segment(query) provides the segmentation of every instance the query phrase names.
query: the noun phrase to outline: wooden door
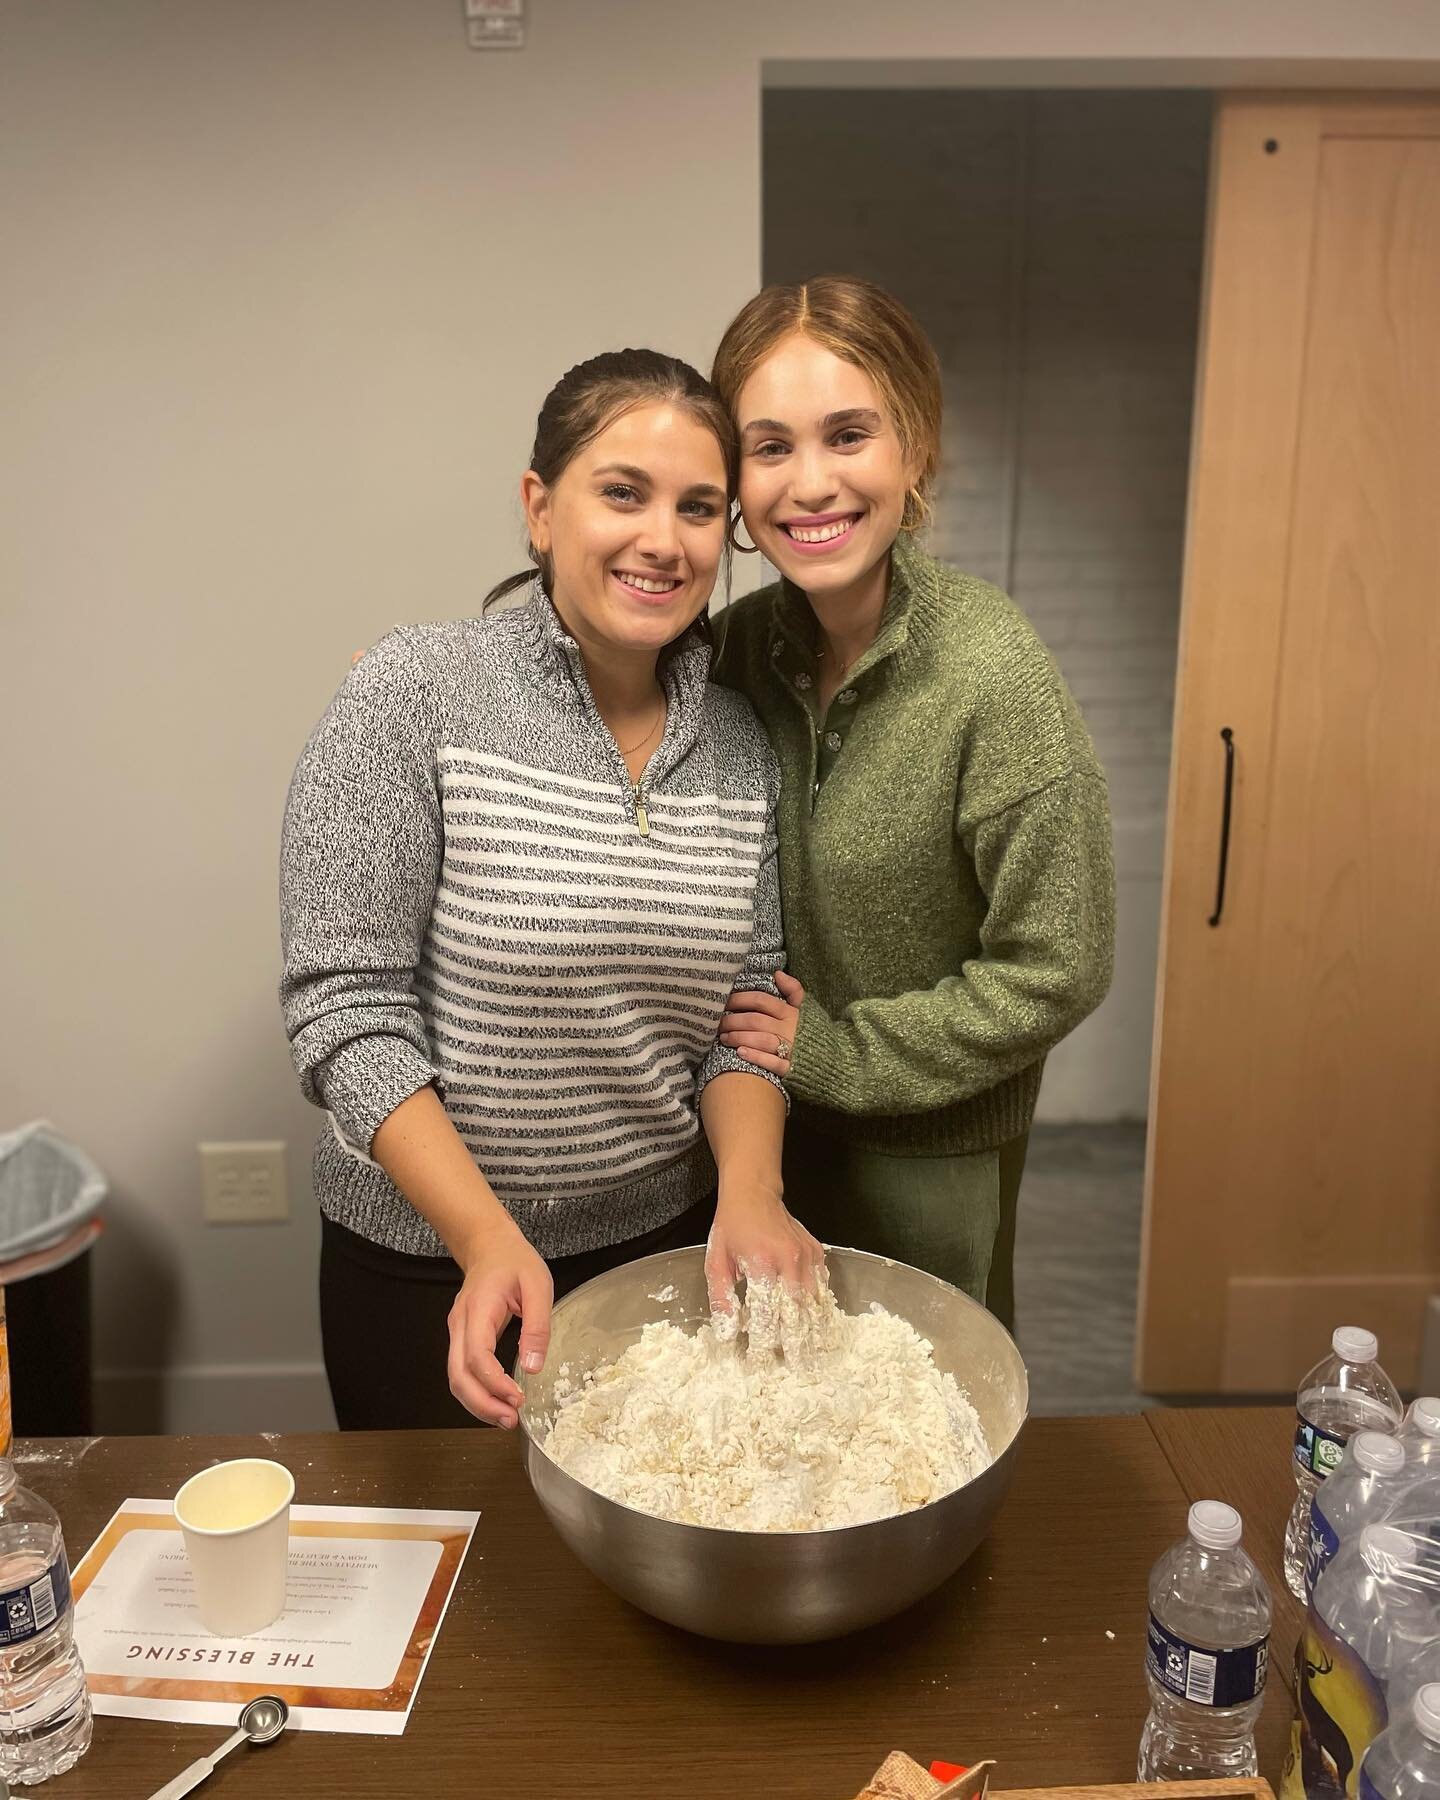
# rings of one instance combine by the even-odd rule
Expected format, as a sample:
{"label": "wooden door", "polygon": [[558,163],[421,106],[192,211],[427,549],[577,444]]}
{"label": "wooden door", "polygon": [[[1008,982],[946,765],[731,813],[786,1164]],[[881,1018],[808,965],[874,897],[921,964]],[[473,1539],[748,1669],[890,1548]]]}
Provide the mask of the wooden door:
{"label": "wooden door", "polygon": [[[1152,1392],[1274,1393],[1292,1388],[1340,1322],[1371,1325],[1399,1382],[1415,1379],[1425,1299],[1440,1290],[1440,97],[1248,97],[1220,102],[1215,140],[1171,793],[1136,1366],[1137,1385]],[[1214,925],[1228,731],[1235,763],[1224,912]]]}

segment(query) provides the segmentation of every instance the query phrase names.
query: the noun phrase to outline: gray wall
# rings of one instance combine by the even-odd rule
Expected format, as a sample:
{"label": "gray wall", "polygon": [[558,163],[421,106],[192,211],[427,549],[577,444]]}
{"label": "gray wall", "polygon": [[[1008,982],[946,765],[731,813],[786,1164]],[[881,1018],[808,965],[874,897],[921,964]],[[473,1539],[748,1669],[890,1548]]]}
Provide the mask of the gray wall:
{"label": "gray wall", "polygon": [[843,269],[882,282],[911,305],[939,349],[946,387],[944,459],[932,545],[937,554],[1009,588],[1056,654],[1081,703],[1109,773],[1115,817],[1119,906],[1116,982],[1108,1002],[1050,1059],[1039,1116],[1055,1120],[1142,1118],[1146,1112],[1192,387],[1196,347],[1210,108],[1204,94],[769,91],[764,104],[764,270],[772,281]]}
{"label": "gray wall", "polygon": [[[891,0],[732,0],[721,10],[658,0],[533,0],[530,47],[517,55],[468,52],[459,0],[64,0],[0,0],[0,142],[6,258],[0,382],[6,401],[0,492],[0,605],[3,615],[0,1123],[45,1114],[91,1149],[113,1177],[112,1230],[97,1250],[98,1350],[113,1419],[276,1426],[322,1417],[307,1158],[319,1122],[296,1095],[276,1009],[275,857],[278,816],[294,755],[357,647],[397,620],[460,614],[519,554],[514,488],[541,393],[566,365],[604,346],[651,341],[701,360],[759,277],[761,67],[843,50],[862,78],[867,59],[902,58],[966,82],[994,81],[994,65],[1068,67],[1070,80],[1336,79],[1421,80],[1411,58],[1440,56],[1440,13],[1402,0],[1215,0],[1201,9],[1180,0]],[[197,1141],[274,1137],[290,1143],[291,1224],[220,1231],[200,1222]]]}

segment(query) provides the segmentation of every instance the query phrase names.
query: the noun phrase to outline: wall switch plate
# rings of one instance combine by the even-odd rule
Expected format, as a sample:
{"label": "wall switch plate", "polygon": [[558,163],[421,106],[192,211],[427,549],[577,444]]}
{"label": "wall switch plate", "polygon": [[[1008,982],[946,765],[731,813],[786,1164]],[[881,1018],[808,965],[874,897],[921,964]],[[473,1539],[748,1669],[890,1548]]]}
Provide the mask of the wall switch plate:
{"label": "wall switch plate", "polygon": [[473,49],[522,49],[525,44],[525,0],[465,0],[468,44]]}
{"label": "wall switch plate", "polygon": [[285,1162],[285,1145],[282,1140],[200,1144],[204,1217],[207,1223],[228,1224],[282,1221],[289,1217]]}
{"label": "wall switch plate", "polygon": [[525,44],[525,25],[523,20],[500,17],[467,19],[467,42],[472,50],[524,49]]}

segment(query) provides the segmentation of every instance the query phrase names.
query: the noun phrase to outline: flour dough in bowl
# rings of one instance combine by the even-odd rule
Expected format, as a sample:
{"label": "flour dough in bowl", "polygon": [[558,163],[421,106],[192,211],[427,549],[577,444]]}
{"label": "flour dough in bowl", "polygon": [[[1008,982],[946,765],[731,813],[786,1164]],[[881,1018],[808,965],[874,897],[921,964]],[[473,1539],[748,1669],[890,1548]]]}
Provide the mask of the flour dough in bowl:
{"label": "flour dough in bowl", "polygon": [[930,1343],[908,1323],[876,1305],[860,1315],[844,1314],[827,1294],[802,1334],[777,1328],[774,1295],[750,1296],[747,1343],[707,1322],[691,1335],[669,1320],[645,1325],[640,1339],[614,1361],[587,1373],[577,1386],[556,1385],[557,1411],[543,1448],[552,1460],[583,1485],[626,1506],[662,1519],[730,1530],[779,1533],[826,1530],[887,1518],[925,1505],[966,1484],[989,1466],[992,1458],[975,1410],[952,1376],[935,1368]]}

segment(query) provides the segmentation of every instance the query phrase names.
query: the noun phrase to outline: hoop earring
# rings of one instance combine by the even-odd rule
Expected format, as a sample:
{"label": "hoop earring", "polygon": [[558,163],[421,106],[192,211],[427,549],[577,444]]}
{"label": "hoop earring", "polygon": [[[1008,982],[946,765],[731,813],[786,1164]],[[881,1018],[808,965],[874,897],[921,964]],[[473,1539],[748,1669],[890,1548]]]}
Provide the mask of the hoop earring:
{"label": "hoop earring", "polygon": [[926,524],[929,510],[924,496],[918,486],[912,486],[907,490],[900,527],[901,532],[912,534],[922,529]]}
{"label": "hoop earring", "polygon": [[739,541],[739,532],[742,521],[742,515],[738,508],[731,517],[727,533],[727,541],[732,549],[741,554],[751,554],[758,553],[758,546],[752,544],[744,544]]}

